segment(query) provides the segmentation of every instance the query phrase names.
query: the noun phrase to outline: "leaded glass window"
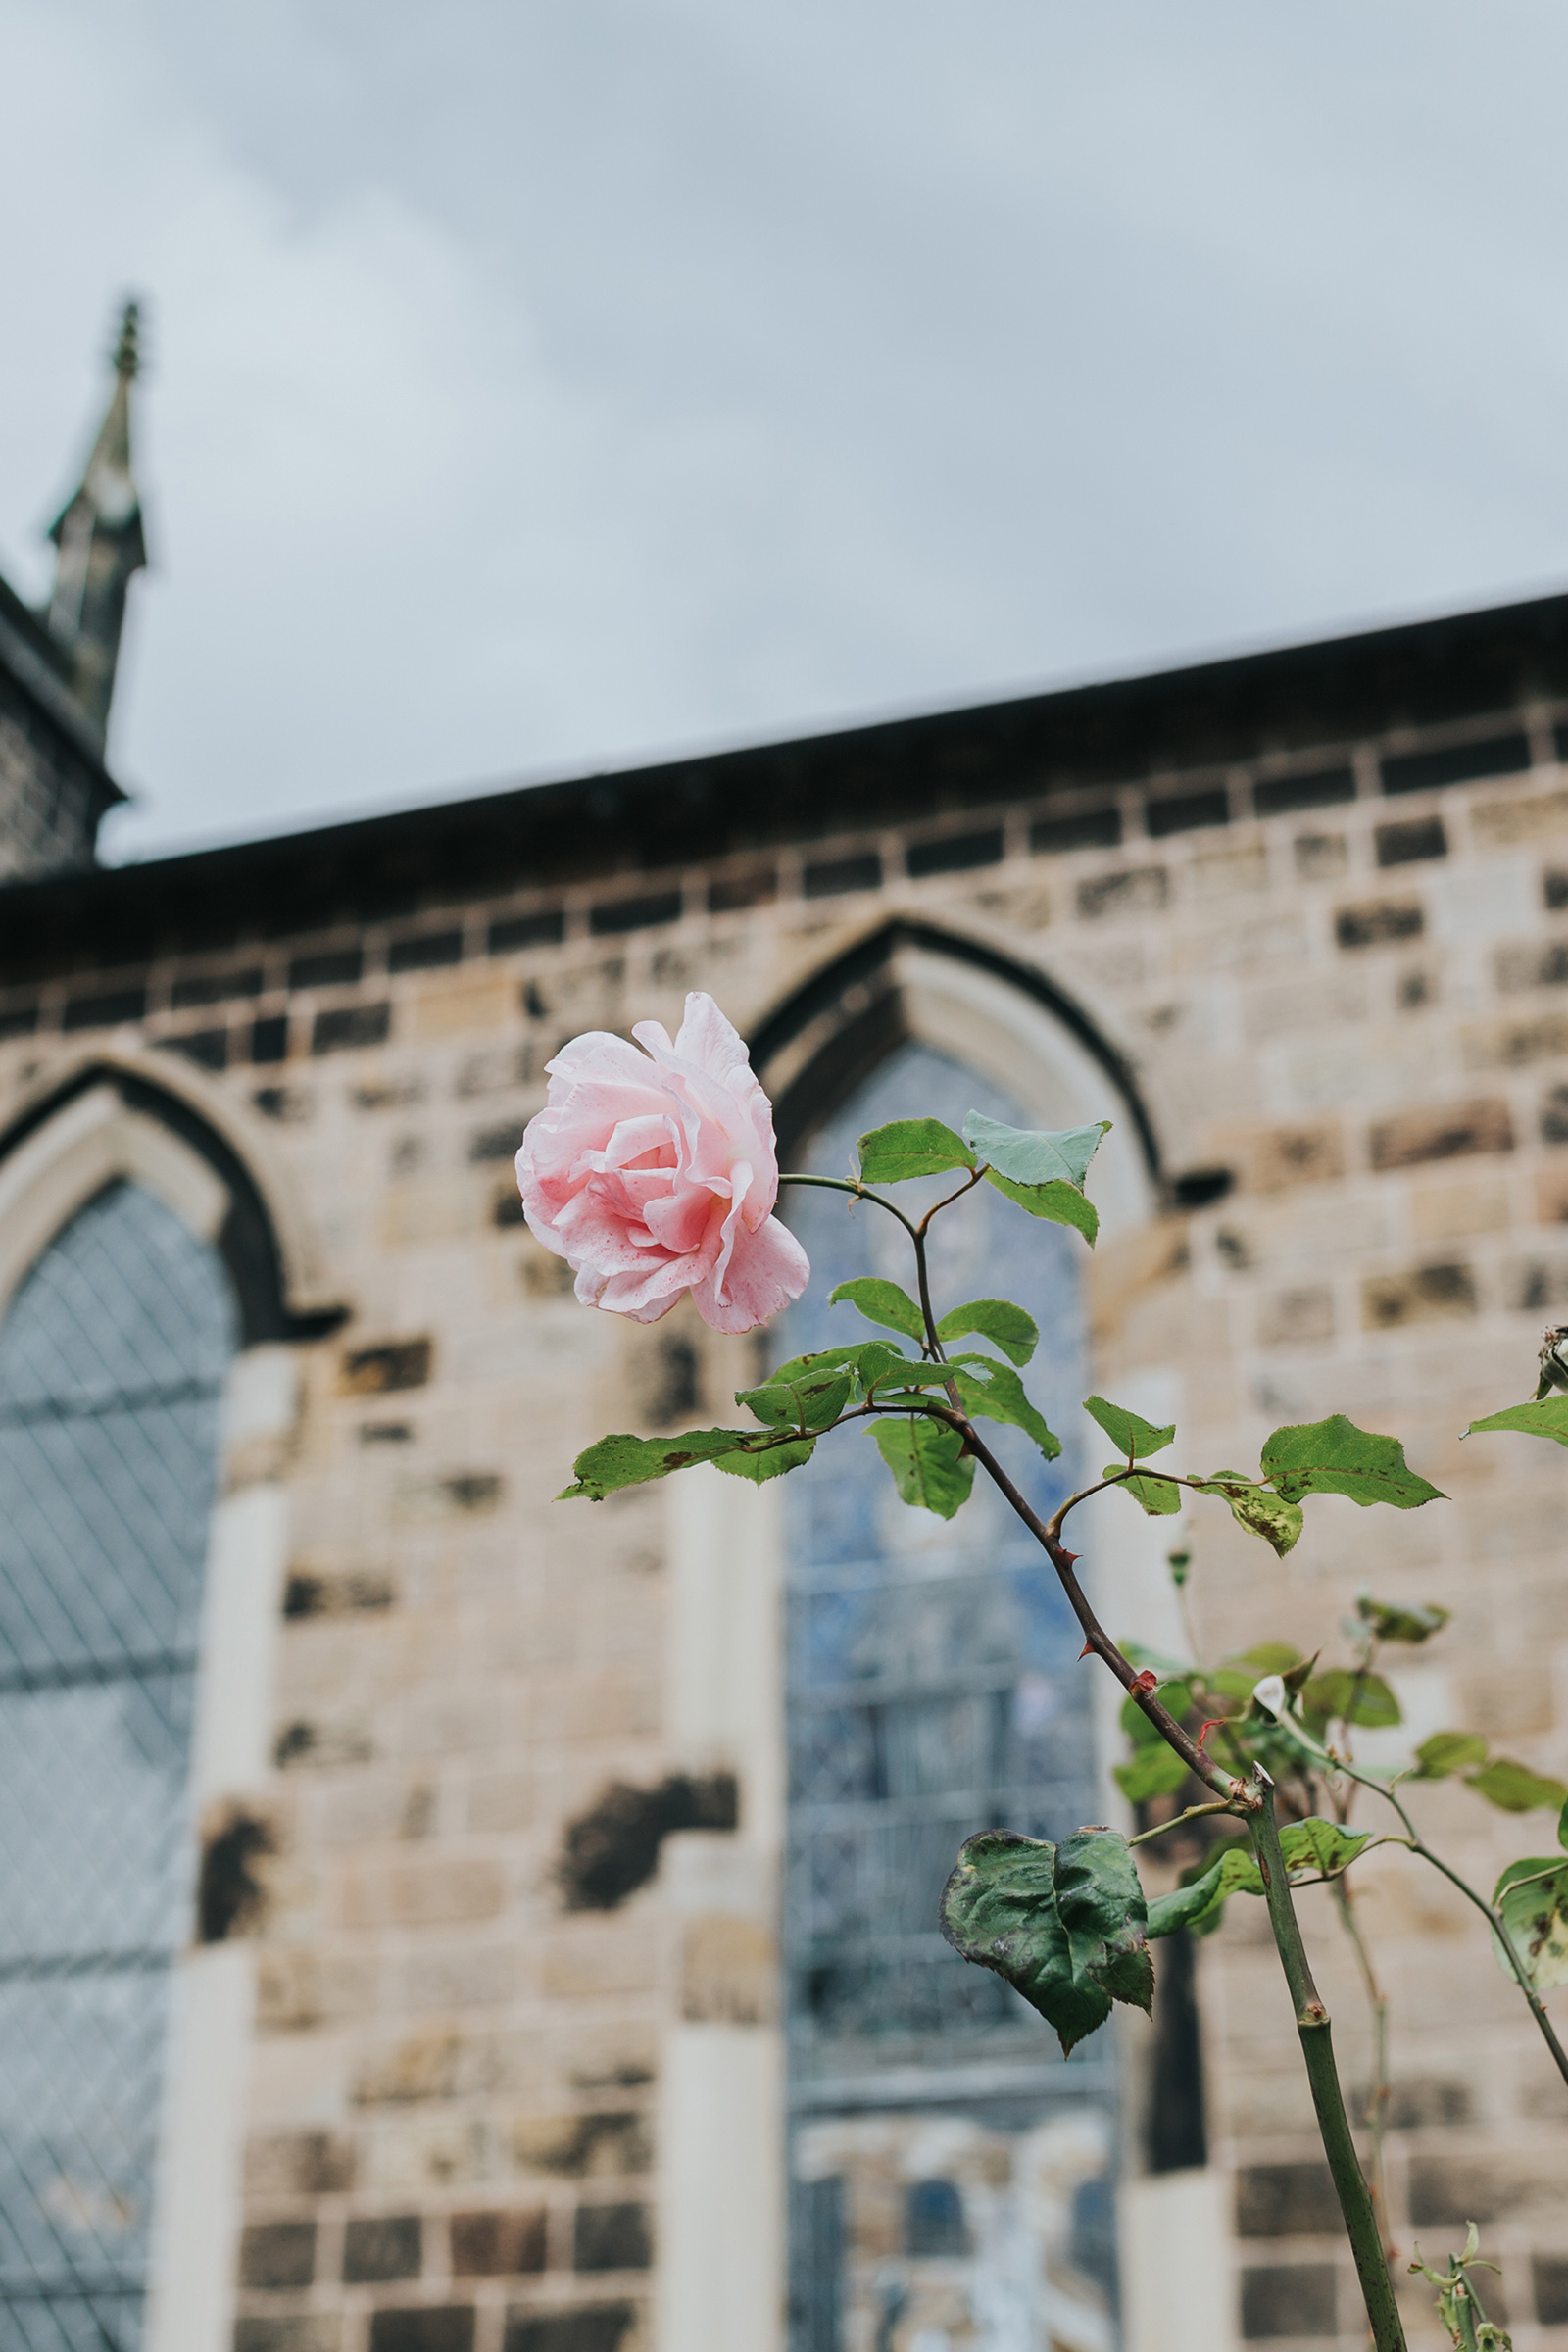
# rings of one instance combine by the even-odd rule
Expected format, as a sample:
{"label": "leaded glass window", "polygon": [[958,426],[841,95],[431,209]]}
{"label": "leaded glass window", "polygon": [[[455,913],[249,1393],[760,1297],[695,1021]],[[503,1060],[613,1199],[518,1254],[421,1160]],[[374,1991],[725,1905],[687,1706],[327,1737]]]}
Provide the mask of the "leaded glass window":
{"label": "leaded glass window", "polygon": [[[1038,2352],[1053,2339],[1111,2343],[1113,2288],[1104,2230],[1111,2103],[1108,2037],[1064,2062],[1046,2025],[998,1977],[959,1961],[937,1929],[938,1894],[965,1835],[991,1825],[1057,1838],[1095,1816],[1088,1671],[1077,1663],[1081,1639],[1047,1561],[985,1480],[951,1523],[904,1506],[870,1442],[845,1432],[782,1488],[787,1534],[787,1735],[791,1775],[786,1904],[794,2195],[792,2352],[839,2352],[850,2342]],[[1030,1218],[985,1188],[933,1227],[932,1289],[944,1305],[1004,1294],[1028,1307],[1045,1336],[1026,1379],[1068,1452],[1050,1466],[1017,1431],[986,1432],[1037,1508],[1054,1507],[1078,1470],[1071,1442],[1084,1390],[1079,1237]],[[890,1218],[832,1194],[794,1192],[784,1208],[812,1259],[813,1283],[774,1337],[782,1353],[840,1343],[870,1327],[826,1299],[837,1282],[869,1270],[913,1287],[906,1241]],[[956,1062],[920,1045],[906,1045],[816,1136],[806,1163],[817,1173],[845,1174],[858,1134],[897,1116],[933,1115],[957,1128],[970,1108],[1020,1123],[1018,1106]],[[906,1208],[952,1189],[952,1178],[899,1188]]]}
{"label": "leaded glass window", "polygon": [[18,1290],[0,1327],[0,2352],[133,2352],[141,2338],[172,1963],[190,1933],[193,1858],[186,1794],[203,1575],[216,1474],[220,1392],[236,1338],[231,1292],[219,1256],[146,1189],[118,1182],[74,1216]]}

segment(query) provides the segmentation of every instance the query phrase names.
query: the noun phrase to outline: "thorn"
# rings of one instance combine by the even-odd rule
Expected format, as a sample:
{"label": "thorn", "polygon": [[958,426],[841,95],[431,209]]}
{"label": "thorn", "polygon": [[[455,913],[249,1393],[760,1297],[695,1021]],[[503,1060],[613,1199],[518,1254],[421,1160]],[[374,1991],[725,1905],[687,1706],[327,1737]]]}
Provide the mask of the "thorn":
{"label": "thorn", "polygon": [[1232,1720],[1228,1718],[1213,1718],[1204,1722],[1199,1734],[1197,1744],[1202,1750],[1208,1729],[1216,1728]]}
{"label": "thorn", "polygon": [[1129,1687],[1130,1693],[1152,1693],[1157,1687],[1158,1677],[1153,1669],[1146,1669],[1139,1673]]}
{"label": "thorn", "polygon": [[1085,1643],[1079,1654],[1080,1661],[1084,1658],[1089,1657],[1093,1651],[1093,1646],[1092,1642],[1086,1640]]}

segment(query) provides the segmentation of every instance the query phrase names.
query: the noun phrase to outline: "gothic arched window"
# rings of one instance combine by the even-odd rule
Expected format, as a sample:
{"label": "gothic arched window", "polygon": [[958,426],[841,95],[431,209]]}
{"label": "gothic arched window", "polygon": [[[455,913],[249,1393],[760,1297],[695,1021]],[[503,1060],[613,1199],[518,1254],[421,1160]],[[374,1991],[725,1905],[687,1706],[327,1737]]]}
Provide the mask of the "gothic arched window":
{"label": "gothic arched window", "polygon": [[[1077,1661],[1082,1640],[1047,1560],[984,1479],[951,1523],[903,1505],[871,1443],[845,1432],[782,1488],[787,1552],[787,1735],[791,1780],[785,1908],[795,2189],[792,2352],[831,2352],[897,2325],[909,2338],[1032,2346],[1052,2339],[1053,2276],[1067,2264],[1106,2328],[1107,2266],[1072,2219],[1108,2161],[1113,2092],[1108,2034],[1062,2062],[1054,2034],[999,1977],[958,1960],[937,1929],[938,1895],[964,1837],[991,1825],[1056,1838],[1096,1816],[1089,1676]],[[993,1441],[1038,1508],[1053,1508],[1073,1483],[1085,1353],[1079,1236],[1027,1216],[985,1187],[933,1226],[932,1289],[944,1306],[1001,1294],[1028,1307],[1043,1332],[1027,1384],[1066,1450],[1049,1466],[1018,1431]],[[788,1354],[871,1334],[850,1306],[825,1303],[838,1281],[871,1271],[913,1286],[906,1239],[889,1218],[829,1192],[795,1191],[783,1206],[812,1259],[813,1283],[775,1338]],[[983,1077],[923,1044],[905,1042],[816,1133],[797,1166],[844,1175],[859,1134],[892,1118],[930,1115],[957,1129],[970,1109],[1024,1125],[1021,1111]],[[944,2237],[942,2277],[885,2259],[890,2214],[929,2193],[936,2173],[955,2209],[975,2219]],[[952,1178],[899,1190],[906,1208],[952,1189]]]}
{"label": "gothic arched window", "polygon": [[133,2352],[141,2338],[172,1968],[190,1932],[194,1855],[187,1793],[200,1609],[217,1469],[220,1400],[238,1334],[231,1286],[219,1253],[141,1185],[121,1180],[100,1193],[68,1223],[15,1293],[0,1327],[0,2352]]}

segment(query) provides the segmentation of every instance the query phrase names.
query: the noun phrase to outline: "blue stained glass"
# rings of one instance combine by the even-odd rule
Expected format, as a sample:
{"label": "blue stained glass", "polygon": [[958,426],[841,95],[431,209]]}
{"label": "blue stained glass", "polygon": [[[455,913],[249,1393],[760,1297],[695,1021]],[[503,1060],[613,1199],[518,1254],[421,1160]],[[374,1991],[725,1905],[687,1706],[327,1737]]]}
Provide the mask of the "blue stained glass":
{"label": "blue stained glass", "polygon": [[0,1327],[0,2352],[133,2352],[140,2345],[172,1962],[190,1932],[193,1862],[186,1794],[203,1575],[216,1475],[220,1393],[236,1338],[232,1294],[218,1254],[146,1190],[117,1183],[74,1217],[20,1287]]}
{"label": "blue stained glass", "polygon": [[[1040,2022],[1004,1984],[956,1959],[937,1934],[937,1897],[964,1836],[996,1824],[1057,1837],[1085,1818],[1091,1803],[1089,1689],[1076,1664],[1081,1638],[1048,1562],[984,1477],[953,1522],[903,1506],[867,1434],[842,1432],[783,1489],[789,1540],[788,1649],[791,1800],[788,1902],[792,2054],[798,2095],[816,2078],[913,2062],[939,2070],[998,2046],[997,2035],[1046,2061],[1055,2049]],[[1033,1219],[984,1187],[932,1226],[931,1282],[939,1311],[976,1298],[1006,1295],[1034,1314],[1044,1337],[1025,1381],[1050,1423],[1071,1430],[1082,1391],[1081,1238]],[[891,1218],[830,1193],[786,1193],[782,1207],[812,1258],[812,1286],[774,1336],[781,1355],[874,1335],[853,1307],[826,1304],[836,1283],[870,1272],[915,1287],[908,1241]],[[807,1164],[816,1174],[848,1173],[858,1134],[892,1118],[930,1114],[957,1129],[970,1108],[1021,1124],[1016,1105],[955,1061],[913,1044],[899,1051],[816,1137]],[[1035,1507],[1048,1511],[1070,1490],[1074,1461],[1048,1464],[1022,1433],[988,1424],[987,1436]],[[900,1205],[916,1213],[954,1185],[952,1176],[898,1188]]]}

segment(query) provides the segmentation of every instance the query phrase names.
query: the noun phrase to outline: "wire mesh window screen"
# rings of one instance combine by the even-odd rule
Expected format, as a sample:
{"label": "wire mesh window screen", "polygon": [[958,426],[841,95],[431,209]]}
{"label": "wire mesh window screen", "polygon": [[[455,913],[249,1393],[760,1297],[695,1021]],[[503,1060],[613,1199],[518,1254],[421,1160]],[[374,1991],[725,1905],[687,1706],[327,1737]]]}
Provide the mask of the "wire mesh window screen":
{"label": "wire mesh window screen", "polygon": [[188,1935],[193,1858],[185,1801],[202,1582],[216,1472],[220,1393],[236,1337],[232,1296],[220,1258],[145,1189],[120,1182],[101,1194],[67,1226],[17,1292],[0,1330],[0,2352],[133,2352],[140,2340],[172,1959]]}

